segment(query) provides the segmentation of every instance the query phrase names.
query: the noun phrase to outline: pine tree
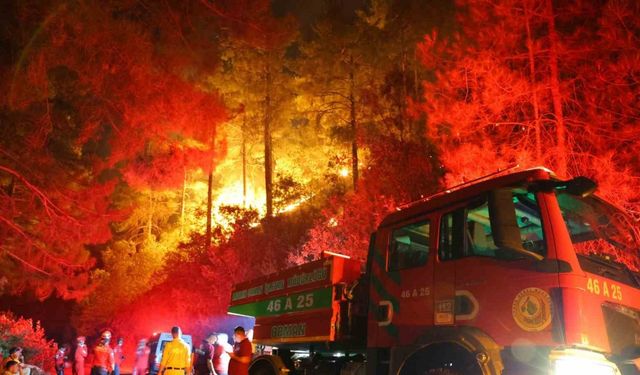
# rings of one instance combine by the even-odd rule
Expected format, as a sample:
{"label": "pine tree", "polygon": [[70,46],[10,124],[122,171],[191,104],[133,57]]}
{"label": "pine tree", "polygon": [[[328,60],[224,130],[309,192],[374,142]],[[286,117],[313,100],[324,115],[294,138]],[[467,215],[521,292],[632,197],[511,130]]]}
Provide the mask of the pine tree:
{"label": "pine tree", "polygon": [[[7,250],[1,260],[8,269],[25,270],[11,275],[14,292],[32,288],[41,299],[54,291],[66,298],[81,298],[91,291],[89,272],[94,263],[86,247],[105,244],[111,237],[110,223],[123,220],[126,212],[114,210],[111,204],[112,195],[127,189],[113,190],[123,184],[138,189],[159,190],[183,186],[185,169],[197,169],[210,164],[214,157],[215,126],[224,118],[224,112],[216,95],[196,87],[194,80],[207,69],[200,62],[182,58],[167,60],[161,51],[179,47],[193,48],[203,43],[185,25],[184,2],[158,4],[175,16],[168,21],[157,8],[142,9],[139,3],[114,3],[104,6],[91,2],[84,2],[75,7],[58,4],[57,11],[42,24],[42,28],[24,48],[10,79],[6,82],[8,95],[3,103],[3,154],[0,160],[5,204],[2,213],[3,246]],[[28,4],[15,7],[13,15],[26,14],[36,19],[47,16],[48,7],[44,4],[25,14]],[[151,237],[154,220],[152,214],[147,221],[147,238]],[[156,25],[155,40],[146,28],[147,23]],[[29,158],[19,158],[26,149],[32,151]],[[192,16],[187,20],[194,24],[204,20]],[[211,48],[198,54],[204,58],[211,52]]]}
{"label": "pine tree", "polygon": [[[632,104],[637,93],[635,56],[638,52],[637,44],[632,43],[638,25],[631,15],[637,10],[637,3],[621,1],[598,3],[587,1],[564,3],[529,0],[525,1],[491,2],[470,0],[459,3],[461,32],[450,38],[438,38],[436,33],[427,36],[421,46],[424,65],[435,72],[435,81],[425,81],[424,110],[427,116],[427,134],[440,143],[450,181],[465,180],[518,161],[523,167],[542,164],[552,167],[563,177],[586,175],[600,181],[601,194],[612,197],[634,213],[637,200],[631,176],[638,175],[635,158],[627,158],[626,149],[637,140],[637,110]],[[637,267],[628,258],[624,258],[628,264]]]}
{"label": "pine tree", "polygon": [[[264,177],[266,217],[270,219],[274,214],[273,195],[275,179],[275,154],[273,142],[274,132],[287,120],[282,111],[293,96],[288,88],[292,78],[285,66],[285,54],[288,46],[295,36],[295,21],[289,17],[277,18],[273,15],[270,1],[264,0],[255,1],[237,1],[227,2],[220,5],[207,3],[208,7],[216,14],[220,15],[229,29],[227,48],[224,58],[223,75],[229,75],[234,77],[213,84],[231,96],[230,102],[235,102],[250,119],[255,119],[260,122],[262,130]],[[246,127],[241,133],[246,140]],[[248,117],[243,117],[244,126]],[[238,94],[244,95],[241,100]]]}
{"label": "pine tree", "polygon": [[362,136],[361,122],[365,114],[363,107],[368,90],[373,84],[373,61],[364,53],[367,42],[367,26],[362,24],[342,25],[332,20],[330,12],[326,19],[319,21],[315,26],[315,39],[301,47],[300,63],[297,69],[301,79],[299,84],[302,91],[308,98],[310,107],[307,112],[314,121],[329,124],[324,126],[330,129],[336,139],[349,145],[350,168],[353,188],[357,189],[359,180]]}

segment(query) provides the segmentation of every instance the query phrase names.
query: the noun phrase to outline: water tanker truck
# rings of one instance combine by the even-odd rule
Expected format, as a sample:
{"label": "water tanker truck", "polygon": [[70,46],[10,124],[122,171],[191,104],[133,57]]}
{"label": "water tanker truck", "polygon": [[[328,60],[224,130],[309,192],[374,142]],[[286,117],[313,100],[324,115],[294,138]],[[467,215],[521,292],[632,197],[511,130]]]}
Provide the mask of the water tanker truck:
{"label": "water tanker truck", "polygon": [[366,262],[326,252],[320,259],[235,285],[228,313],[255,317],[254,344],[263,350],[251,362],[250,375],[307,374],[365,374],[369,375],[476,374],[591,374],[596,375],[639,374],[634,362],[640,355],[640,275],[605,254],[616,254],[636,260],[639,249],[632,221],[621,209],[597,196],[595,182],[583,177],[562,181],[545,168],[495,173],[404,206],[385,217],[371,238]]}

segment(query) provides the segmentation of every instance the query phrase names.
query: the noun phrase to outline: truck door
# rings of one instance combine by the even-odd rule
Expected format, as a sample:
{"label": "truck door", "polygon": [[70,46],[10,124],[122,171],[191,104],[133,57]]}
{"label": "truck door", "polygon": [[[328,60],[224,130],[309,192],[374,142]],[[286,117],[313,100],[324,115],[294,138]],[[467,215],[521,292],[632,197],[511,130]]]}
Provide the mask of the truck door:
{"label": "truck door", "polygon": [[464,248],[464,239],[461,235],[464,219],[464,211],[462,206],[440,217],[438,231],[438,249],[435,261],[434,300],[434,325],[439,326],[453,325],[455,321],[454,317],[456,289],[455,283],[456,279],[456,274],[455,263],[450,261],[456,258],[459,249]]}
{"label": "truck door", "polygon": [[384,249],[385,269],[381,270],[379,284],[373,283],[377,311],[376,342],[376,347],[386,347],[412,344],[424,328],[433,324],[433,254],[431,250],[434,245],[431,233],[432,227],[430,218],[422,218],[385,228],[386,239]]}
{"label": "truck door", "polygon": [[[459,325],[472,325],[490,334],[497,342],[511,344],[516,338],[540,343],[552,341],[551,323],[554,311],[551,298],[552,290],[558,285],[557,268],[548,267],[556,262],[547,258],[552,255],[546,245],[543,227],[544,216],[534,193],[528,192],[524,189],[514,188],[504,190],[510,218],[509,222],[513,235],[511,246],[520,247],[521,253],[502,246],[495,236],[497,219],[490,203],[491,192],[469,200],[463,206],[453,207],[441,216],[439,228],[439,244],[436,274],[436,318],[439,313],[450,312],[449,305],[438,306],[441,301],[453,301],[453,315],[448,323]],[[541,261],[526,255],[523,249],[545,259]]]}

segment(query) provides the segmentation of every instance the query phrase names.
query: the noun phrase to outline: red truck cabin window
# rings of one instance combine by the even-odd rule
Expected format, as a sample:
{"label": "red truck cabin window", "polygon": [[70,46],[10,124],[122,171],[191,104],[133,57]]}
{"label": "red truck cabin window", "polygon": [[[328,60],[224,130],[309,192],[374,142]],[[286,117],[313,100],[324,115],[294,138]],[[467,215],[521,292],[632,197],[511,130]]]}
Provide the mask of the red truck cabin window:
{"label": "red truck cabin window", "polygon": [[394,230],[392,234],[389,249],[389,256],[388,265],[389,271],[395,271],[412,268],[420,267],[426,264],[429,255],[430,237],[430,224],[428,220],[410,224]]}
{"label": "red truck cabin window", "polygon": [[[496,246],[493,240],[491,223],[489,212],[488,198],[484,196],[471,201],[468,205],[445,214],[441,218],[440,226],[439,249],[439,260],[449,260],[472,256],[480,256],[504,259],[515,259],[520,257],[513,252],[507,251]],[[516,223],[519,230],[523,248],[541,255],[546,255],[546,247],[543,234],[542,222],[539,207],[534,193],[530,193],[523,189],[512,189],[512,197]]]}

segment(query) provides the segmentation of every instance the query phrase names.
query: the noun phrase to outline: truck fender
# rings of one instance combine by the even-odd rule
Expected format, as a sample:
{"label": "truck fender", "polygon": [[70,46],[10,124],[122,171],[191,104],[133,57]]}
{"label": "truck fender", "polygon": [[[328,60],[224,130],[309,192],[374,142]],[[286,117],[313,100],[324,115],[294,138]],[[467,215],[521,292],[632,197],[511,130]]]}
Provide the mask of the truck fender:
{"label": "truck fender", "polygon": [[284,375],[288,374],[290,370],[286,366],[283,361],[279,356],[275,355],[262,355],[253,359],[249,367],[249,375]]}
{"label": "truck fender", "polygon": [[396,350],[393,356],[397,358],[397,361],[392,360],[393,366],[396,369],[390,373],[398,373],[409,358],[420,353],[424,353],[429,351],[429,347],[451,344],[457,345],[467,351],[475,357],[482,372],[488,375],[501,374],[504,368],[501,358],[501,347],[488,335],[479,329],[472,327],[434,327],[416,340],[415,344],[405,350]]}

